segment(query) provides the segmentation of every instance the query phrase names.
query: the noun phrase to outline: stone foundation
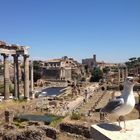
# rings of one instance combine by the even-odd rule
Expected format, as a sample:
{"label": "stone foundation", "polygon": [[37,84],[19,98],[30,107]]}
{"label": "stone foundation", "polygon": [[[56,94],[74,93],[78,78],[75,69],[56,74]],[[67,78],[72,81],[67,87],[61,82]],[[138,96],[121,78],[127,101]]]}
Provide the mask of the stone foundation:
{"label": "stone foundation", "polygon": [[8,128],[6,125],[6,129],[2,129],[2,131],[0,131],[0,139],[5,140],[44,140],[48,138],[46,137],[52,138],[53,140],[57,139],[57,137],[59,133],[59,131],[51,127],[45,126],[35,127],[37,126],[28,126],[26,129],[22,130],[17,130],[15,127],[13,130],[12,126],[9,125]]}
{"label": "stone foundation", "polygon": [[43,126],[39,128],[44,131],[45,131],[47,137],[54,139],[57,139],[57,135],[59,134],[59,131],[52,127],[47,126]]}
{"label": "stone foundation", "polygon": [[65,123],[61,123],[60,126],[60,131],[65,132],[72,133],[78,135],[84,136],[84,137],[88,138],[92,137],[90,135],[90,131],[89,127],[86,127],[81,125],[77,125]]}
{"label": "stone foundation", "polygon": [[39,130],[34,128],[30,129],[28,129],[24,131],[20,132],[13,131],[15,132],[11,131],[10,131],[4,134],[2,140],[44,140],[46,136],[45,137],[45,132],[43,130]]}

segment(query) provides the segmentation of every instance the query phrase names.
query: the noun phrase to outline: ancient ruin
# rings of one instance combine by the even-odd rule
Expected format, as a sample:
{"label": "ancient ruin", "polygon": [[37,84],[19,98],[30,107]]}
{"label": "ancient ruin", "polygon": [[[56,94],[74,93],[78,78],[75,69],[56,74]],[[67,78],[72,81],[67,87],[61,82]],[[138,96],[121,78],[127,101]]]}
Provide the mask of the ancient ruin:
{"label": "ancient ruin", "polygon": [[10,81],[9,72],[9,62],[8,60],[9,56],[13,56],[14,62],[14,98],[17,99],[19,98],[19,73],[18,66],[19,68],[18,60],[19,56],[23,56],[24,60],[24,98],[29,99],[29,61],[28,48],[30,47],[16,45],[14,44],[8,44],[2,41],[0,41],[0,53],[3,57],[4,63],[4,99],[7,100],[9,99],[9,85]]}

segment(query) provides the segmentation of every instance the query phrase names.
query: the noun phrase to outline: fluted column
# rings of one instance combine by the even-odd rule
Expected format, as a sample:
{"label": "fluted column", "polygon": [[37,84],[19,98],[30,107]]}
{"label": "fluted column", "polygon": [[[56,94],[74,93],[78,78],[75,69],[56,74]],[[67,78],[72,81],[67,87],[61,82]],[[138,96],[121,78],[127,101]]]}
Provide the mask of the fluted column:
{"label": "fluted column", "polygon": [[3,54],[2,55],[4,59],[4,99],[7,100],[9,99],[9,86],[10,82],[9,73],[9,63],[8,59],[9,55]]}
{"label": "fluted column", "polygon": [[19,98],[19,76],[18,63],[18,56],[20,55],[12,55],[14,58],[14,97],[15,99]]}
{"label": "fluted column", "polygon": [[25,99],[29,99],[29,55],[24,55],[24,97]]}

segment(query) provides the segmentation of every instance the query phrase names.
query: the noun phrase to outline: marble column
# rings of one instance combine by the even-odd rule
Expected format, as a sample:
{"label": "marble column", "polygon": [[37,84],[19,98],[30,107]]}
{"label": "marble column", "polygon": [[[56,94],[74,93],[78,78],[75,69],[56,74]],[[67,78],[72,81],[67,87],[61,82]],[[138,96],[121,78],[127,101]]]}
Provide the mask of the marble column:
{"label": "marble column", "polygon": [[33,72],[33,61],[30,62],[30,66],[31,78],[31,90],[32,98],[34,98],[34,94],[33,96],[34,92],[33,94],[34,90],[34,85]]}
{"label": "marble column", "polygon": [[17,99],[19,98],[19,76],[18,63],[18,59],[19,55],[12,55],[14,58],[14,98]]}
{"label": "marble column", "polygon": [[24,98],[28,100],[29,98],[29,55],[24,55]]}
{"label": "marble column", "polygon": [[4,59],[4,100],[8,100],[9,98],[9,86],[10,82],[9,69],[9,63],[8,59],[9,55],[3,54],[2,55]]}

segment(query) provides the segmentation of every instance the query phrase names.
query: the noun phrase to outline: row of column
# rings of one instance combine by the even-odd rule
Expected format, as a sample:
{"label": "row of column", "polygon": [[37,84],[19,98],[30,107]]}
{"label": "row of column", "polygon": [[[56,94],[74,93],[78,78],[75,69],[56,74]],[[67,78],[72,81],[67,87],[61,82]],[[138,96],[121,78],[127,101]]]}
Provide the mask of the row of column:
{"label": "row of column", "polygon": [[[10,93],[9,89],[10,83],[9,68],[9,63],[8,59],[9,55],[5,54],[0,54],[3,56],[4,60],[4,99],[7,100],[9,99],[9,91]],[[29,55],[23,55],[24,59],[24,98],[29,99]],[[18,66],[19,68],[18,59],[19,55],[16,54],[11,56],[15,57],[14,58],[14,98],[17,99],[19,98],[19,73]]]}
{"label": "row of column", "polygon": [[127,68],[118,68],[118,82],[120,85],[121,80],[123,83],[125,79],[128,75],[128,72]]}

